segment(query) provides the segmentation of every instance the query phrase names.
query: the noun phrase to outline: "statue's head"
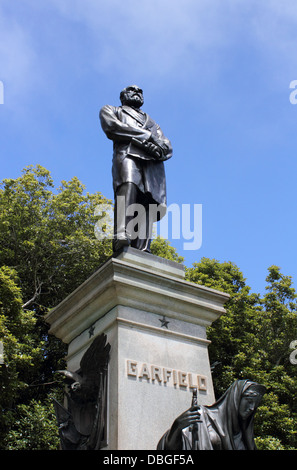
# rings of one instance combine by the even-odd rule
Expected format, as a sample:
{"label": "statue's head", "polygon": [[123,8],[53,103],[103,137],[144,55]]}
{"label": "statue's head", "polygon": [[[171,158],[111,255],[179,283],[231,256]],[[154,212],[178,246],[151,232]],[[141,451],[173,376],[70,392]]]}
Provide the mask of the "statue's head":
{"label": "statue's head", "polygon": [[259,384],[252,382],[247,382],[247,386],[244,391],[242,395],[240,404],[239,409],[239,413],[242,419],[246,419],[254,413],[258,407],[260,403],[262,398],[266,391],[265,387]]}
{"label": "statue's head", "polygon": [[120,98],[122,105],[132,106],[136,108],[140,108],[143,104],[144,102],[142,89],[140,88],[136,85],[131,85],[122,90],[120,94]]}

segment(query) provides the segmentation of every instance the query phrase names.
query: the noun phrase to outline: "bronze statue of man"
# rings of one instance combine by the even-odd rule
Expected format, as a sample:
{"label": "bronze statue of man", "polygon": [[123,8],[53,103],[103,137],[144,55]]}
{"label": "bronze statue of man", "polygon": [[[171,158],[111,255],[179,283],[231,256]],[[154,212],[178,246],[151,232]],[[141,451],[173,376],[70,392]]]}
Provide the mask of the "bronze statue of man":
{"label": "bronze statue of man", "polygon": [[[134,85],[126,87],[120,94],[121,106],[117,107],[108,105],[102,107],[100,111],[100,119],[102,128],[108,138],[113,141],[113,156],[112,173],[115,204],[114,221],[114,235],[113,250],[117,251],[127,245],[143,251],[150,252],[150,247],[153,223],[163,217],[166,212],[166,183],[164,166],[163,162],[172,156],[172,147],[170,142],[164,135],[159,125],[140,109],[144,103],[142,90],[138,86]],[[133,224],[136,219],[135,215],[138,211],[139,207],[143,209],[137,217],[137,223]]]}

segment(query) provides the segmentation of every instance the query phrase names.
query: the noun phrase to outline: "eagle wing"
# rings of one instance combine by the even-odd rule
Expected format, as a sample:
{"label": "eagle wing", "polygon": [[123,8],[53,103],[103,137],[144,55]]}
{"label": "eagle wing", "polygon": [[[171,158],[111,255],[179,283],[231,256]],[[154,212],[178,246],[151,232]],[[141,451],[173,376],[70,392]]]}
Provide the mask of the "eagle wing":
{"label": "eagle wing", "polygon": [[107,336],[103,333],[95,338],[83,356],[80,363],[80,370],[77,372],[84,377],[90,379],[92,376],[94,379],[99,378],[101,372],[106,371],[109,359],[110,347],[110,343],[106,343]]}

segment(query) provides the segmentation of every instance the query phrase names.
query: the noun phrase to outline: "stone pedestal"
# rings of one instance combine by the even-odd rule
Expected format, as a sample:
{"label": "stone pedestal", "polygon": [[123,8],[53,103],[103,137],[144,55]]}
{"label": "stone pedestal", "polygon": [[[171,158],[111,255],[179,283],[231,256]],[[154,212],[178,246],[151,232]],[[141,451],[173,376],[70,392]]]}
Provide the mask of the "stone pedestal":
{"label": "stone pedestal", "polygon": [[224,312],[224,304],[230,296],[217,291],[185,281],[183,265],[128,248],[106,262],[87,280],[47,315],[46,320],[50,325],[49,331],[68,345],[68,355],[67,362],[69,370],[74,371],[79,368],[80,359],[96,335],[105,333],[111,346],[108,380],[108,403],[106,435],[106,450],[154,450],[163,433],[170,427],[174,419],[191,405],[193,387],[198,388],[198,403],[211,404],[215,401],[208,355],[208,342],[205,329]]}

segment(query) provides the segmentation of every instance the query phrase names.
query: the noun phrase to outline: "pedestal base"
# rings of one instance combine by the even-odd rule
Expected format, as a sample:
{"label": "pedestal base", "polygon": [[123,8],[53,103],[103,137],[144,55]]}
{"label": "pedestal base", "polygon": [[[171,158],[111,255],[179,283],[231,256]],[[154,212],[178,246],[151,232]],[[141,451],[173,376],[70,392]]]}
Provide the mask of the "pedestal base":
{"label": "pedestal base", "polygon": [[193,387],[198,389],[198,404],[212,404],[215,398],[213,390],[208,353],[208,342],[205,329],[224,312],[223,304],[230,298],[226,294],[184,281],[184,266],[128,247],[116,257],[111,257],[99,270],[47,315],[46,319],[51,325],[50,332],[69,344],[67,364],[70,371],[78,370],[81,358],[95,336],[104,332],[111,347],[108,377],[108,392],[106,438],[108,450],[155,450],[160,438],[179,414],[190,407]]}

